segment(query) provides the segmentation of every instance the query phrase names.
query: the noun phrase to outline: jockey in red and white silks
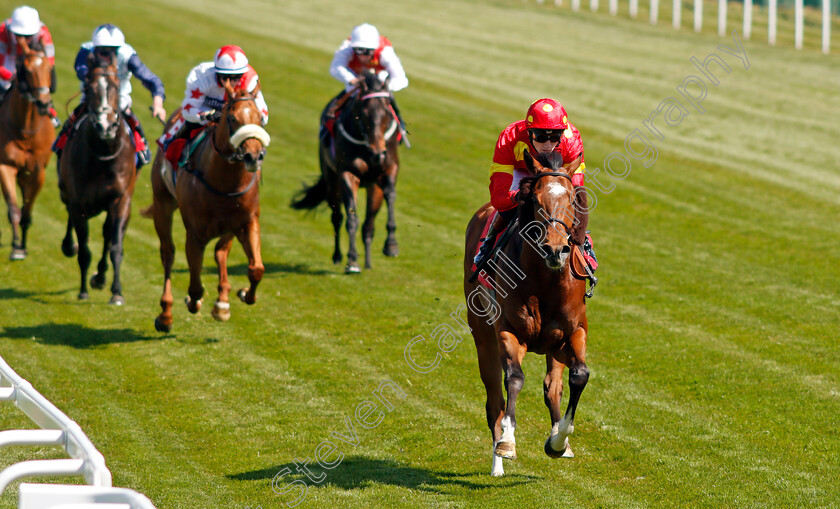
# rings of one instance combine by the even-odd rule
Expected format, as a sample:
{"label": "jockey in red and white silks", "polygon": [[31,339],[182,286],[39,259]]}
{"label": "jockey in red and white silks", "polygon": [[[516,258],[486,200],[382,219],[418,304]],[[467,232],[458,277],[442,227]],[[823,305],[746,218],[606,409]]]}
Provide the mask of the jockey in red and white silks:
{"label": "jockey in red and white silks", "polygon": [[[16,73],[17,58],[21,53],[20,41],[25,40],[30,48],[39,42],[48,61],[53,67],[50,92],[54,94],[56,87],[56,79],[54,67],[55,61],[55,49],[50,32],[46,25],[41,21],[37,10],[28,6],[21,6],[14,10],[11,17],[0,26],[0,101],[11,86],[11,82]],[[50,105],[50,111],[54,126],[58,124],[57,114]]]}
{"label": "jockey in red and white silks", "polygon": [[380,35],[377,29],[369,24],[363,24],[354,28],[349,38],[344,41],[336,51],[330,69],[330,74],[339,81],[345,84],[345,91],[351,91],[358,81],[358,74],[367,69],[374,69],[379,72],[386,71],[389,78],[389,88],[392,93],[408,87],[408,80],[399,58],[396,54],[390,41],[385,37]]}
{"label": "jockey in red and white silks", "polygon": [[[181,117],[157,142],[165,149],[175,137],[187,136],[194,129],[207,124],[212,120],[215,112],[221,110],[227,98],[224,82],[231,81],[235,90],[241,88],[251,92],[256,89],[259,79],[255,70],[249,65],[247,57],[241,47],[230,45],[222,47],[217,51],[213,61],[200,63],[189,72],[186,81],[185,96],[181,106]],[[260,111],[262,126],[266,125],[268,118],[268,108],[261,90],[257,95],[255,101]]]}

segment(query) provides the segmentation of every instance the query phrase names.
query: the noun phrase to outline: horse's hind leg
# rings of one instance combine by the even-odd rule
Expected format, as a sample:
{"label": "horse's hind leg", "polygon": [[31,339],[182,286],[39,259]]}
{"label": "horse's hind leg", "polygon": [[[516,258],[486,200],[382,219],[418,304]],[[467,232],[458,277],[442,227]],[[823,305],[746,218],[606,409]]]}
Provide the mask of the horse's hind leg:
{"label": "horse's hind leg", "polygon": [[524,384],[524,374],[521,365],[526,349],[512,333],[504,331],[500,333],[502,349],[501,354],[502,366],[504,373],[504,381],[507,394],[507,404],[505,410],[505,415],[501,421],[502,435],[494,447],[494,452],[504,458],[516,458],[515,438],[514,434],[516,426],[515,409],[517,396]]}
{"label": "horse's hind leg", "polygon": [[32,222],[32,212],[36,198],[43,186],[45,178],[45,171],[39,170],[33,175],[29,176],[28,181],[21,180],[20,184],[23,202],[20,225],[21,227],[21,250],[24,257],[28,254],[27,245],[27,234]]}
{"label": "horse's hind leg", "polygon": [[264,274],[265,270],[261,257],[260,225],[258,220],[254,219],[249,225],[246,231],[241,231],[237,236],[249,261],[248,274],[250,285],[248,289],[240,289],[237,294],[241,300],[247,304],[251,305],[256,302],[256,289]]}
{"label": "horse's hind leg", "polygon": [[204,289],[201,283],[201,274],[203,263],[203,259],[206,242],[196,238],[194,234],[187,230],[187,234],[185,246],[185,252],[189,268],[190,276],[190,281],[188,291],[188,296],[185,301],[189,311],[194,314],[198,312],[201,308]]}
{"label": "horse's hind leg", "polygon": [[371,247],[374,236],[375,228],[375,222],[376,216],[381,206],[383,198],[383,194],[381,188],[377,185],[370,185],[367,189],[367,201],[366,216],[362,228],[362,234],[365,250],[365,269],[371,269]]}
{"label": "horse's hind leg", "polygon": [[175,251],[172,235],[172,218],[175,208],[171,199],[164,198],[160,199],[156,195],[152,210],[155,228],[160,242],[160,255],[164,273],[164,289],[160,300],[161,312],[155,319],[155,329],[160,332],[167,332],[171,331],[173,320],[172,316],[173,298],[171,291],[171,272],[174,261]]}
{"label": "horse's hind leg", "polygon": [[0,186],[6,202],[8,210],[7,216],[11,225],[12,233],[12,250],[10,256],[10,261],[21,260],[25,258],[25,253],[21,250],[19,227],[20,229],[21,211],[17,202],[17,190],[14,176],[17,170],[13,167],[6,165],[0,165]]}
{"label": "horse's hind leg", "polygon": [[[561,359],[559,355],[554,355],[554,358],[547,360],[546,391],[546,403],[549,409],[553,424],[550,436],[546,441],[544,449],[547,455],[554,457],[574,457],[568,442],[568,437],[574,432],[574,420],[576,409],[582,392],[588,382],[589,370],[585,363],[585,353],[586,331],[582,328],[578,328],[572,335],[570,339],[573,355],[566,355],[567,359]],[[562,391],[562,378],[563,365],[566,361],[569,366],[569,380],[570,398],[565,414],[560,419],[560,398]],[[556,394],[556,400],[552,397]]]}
{"label": "horse's hind leg", "polygon": [[343,215],[341,209],[342,205],[341,184],[336,182],[328,191],[328,202],[332,211],[331,220],[334,230],[334,251],[332,259],[334,264],[338,264],[342,261],[342,257],[340,243],[340,233],[343,219]]}
{"label": "horse's hind leg", "polygon": [[396,229],[395,212],[396,188],[396,175],[387,175],[385,187],[383,189],[383,194],[387,205],[388,219],[386,227],[387,231],[387,235],[383,249],[383,255],[390,257],[396,257],[399,253],[398,245],[395,234]]}
{"label": "horse's hind leg", "polygon": [[97,270],[90,279],[89,284],[94,289],[100,290],[104,288],[105,284],[108,265],[108,258],[113,237],[112,230],[112,215],[108,213],[102,227],[103,247],[102,255],[97,265]]}
{"label": "horse's hind leg", "polygon": [[218,297],[210,316],[219,321],[227,321],[230,317],[230,311],[229,294],[231,287],[229,280],[227,266],[227,261],[233,238],[233,234],[224,234],[215,245],[215,260],[217,265],[219,278],[218,291]]}

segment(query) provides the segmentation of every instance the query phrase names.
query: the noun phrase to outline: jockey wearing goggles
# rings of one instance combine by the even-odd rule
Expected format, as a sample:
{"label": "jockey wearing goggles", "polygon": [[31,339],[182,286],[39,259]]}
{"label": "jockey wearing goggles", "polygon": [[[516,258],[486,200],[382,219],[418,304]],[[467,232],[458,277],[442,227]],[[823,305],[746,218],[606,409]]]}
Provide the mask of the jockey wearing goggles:
{"label": "jockey wearing goggles", "polygon": [[[583,145],[579,130],[568,121],[566,111],[560,103],[552,99],[544,98],[536,101],[529,107],[525,119],[513,123],[503,130],[498,139],[490,170],[490,184],[491,204],[498,211],[474,260],[477,266],[492,249],[496,236],[506,228],[511,218],[516,214],[518,203],[519,182],[524,177],[528,176],[523,153],[526,149],[532,153],[545,156],[555,151],[562,154],[565,167],[571,170],[572,182],[575,187],[584,186],[584,170]],[[582,246],[586,255],[592,257],[590,264],[593,269],[598,265],[592,251],[589,236],[585,234],[585,238],[573,238],[572,242]]]}
{"label": "jockey wearing goggles", "polygon": [[[185,96],[181,106],[181,118],[158,140],[158,144],[165,149],[176,139],[185,139],[195,130],[217,120],[217,115],[224,106],[227,94],[224,85],[229,82],[235,89],[244,89],[250,92],[256,89],[260,79],[240,46],[226,45],[217,50],[213,61],[203,62],[194,67],[187,76]],[[260,90],[256,97],[256,103],[261,113],[263,127],[268,122],[268,107]]]}
{"label": "jockey wearing goggles", "polygon": [[[337,113],[336,104],[348,93],[354,90],[360,80],[359,76],[368,69],[375,69],[382,80],[388,77],[388,88],[393,93],[408,87],[408,80],[399,58],[396,54],[390,40],[380,34],[375,26],[368,24],[357,25],[353,30],[349,38],[345,40],[335,52],[329,73],[337,80],[344,84],[345,88],[327,107],[325,111],[325,122],[333,121]],[[391,104],[398,119],[404,140],[407,132],[396,103],[392,94]],[[327,130],[322,130],[322,137],[328,136]]]}
{"label": "jockey wearing goggles", "polygon": [[[17,59],[22,52],[21,43],[25,41],[30,48],[39,47],[41,48],[52,66],[50,93],[54,93],[56,89],[56,76],[54,66],[55,49],[49,29],[41,21],[37,10],[28,6],[20,6],[13,11],[11,17],[0,26],[0,102],[11,87],[12,80],[16,73]],[[60,124],[55,109],[50,105],[50,114],[55,127]]]}
{"label": "jockey wearing goggles", "polygon": [[[119,107],[123,112],[132,132],[136,149],[138,169],[151,160],[151,154],[145,134],[139,120],[132,110],[132,93],[131,77],[135,75],[152,95],[152,115],[162,121],[166,120],[166,112],[163,106],[165,95],[163,83],[141,60],[134,49],[126,43],[124,33],[112,23],[98,26],[93,32],[91,40],[82,44],[76,56],[74,67],[83,91],[89,70],[91,65],[114,64],[119,80]],[[53,148],[56,153],[60,155],[71,129],[84,112],[83,100],[75,109],[64,126]]]}

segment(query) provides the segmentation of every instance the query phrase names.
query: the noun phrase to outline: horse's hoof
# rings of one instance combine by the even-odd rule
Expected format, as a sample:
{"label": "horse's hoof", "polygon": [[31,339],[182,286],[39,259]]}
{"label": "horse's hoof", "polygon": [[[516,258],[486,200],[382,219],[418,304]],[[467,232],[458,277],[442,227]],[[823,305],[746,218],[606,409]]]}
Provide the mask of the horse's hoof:
{"label": "horse's hoof", "polygon": [[242,288],[237,291],[237,295],[239,299],[243,302],[248,305],[252,305],[256,303],[256,295],[249,301],[247,297],[248,293],[248,288]]}
{"label": "horse's hoof", "polygon": [[87,300],[89,299],[89,295],[88,292],[84,291],[78,294],[78,300]]}
{"label": "horse's hoof", "polygon": [[159,316],[155,318],[154,326],[155,324],[155,329],[159,332],[167,333],[171,331],[172,327],[171,317],[166,324]]}
{"label": "horse's hoof", "polygon": [[89,282],[91,287],[94,289],[100,290],[104,288],[105,284],[105,279],[104,275],[100,275],[98,272],[91,277]]}
{"label": "horse's hoof", "polygon": [[202,305],[202,298],[194,302],[192,300],[188,295],[185,299],[185,303],[189,311],[194,314],[198,313]]}
{"label": "horse's hoof", "polygon": [[19,248],[13,248],[11,252],[9,257],[10,261],[17,261],[24,260],[27,255],[27,251]]}
{"label": "horse's hoof", "polygon": [[398,256],[399,252],[399,248],[396,242],[392,243],[386,243],[383,249],[383,254],[387,257],[394,257]]}
{"label": "horse's hoof", "polygon": [[110,298],[109,304],[117,306],[122,306],[125,304],[125,300],[123,296],[119,295],[112,295],[111,300]]}
{"label": "horse's hoof", "polygon": [[340,262],[341,264],[341,254],[339,253],[335,253],[333,256],[333,265],[338,265]]}
{"label": "horse's hoof", "polygon": [[345,273],[348,274],[356,274],[361,273],[361,270],[357,262],[351,262],[346,265],[345,269]]}
{"label": "horse's hoof", "polygon": [[78,244],[68,244],[62,243],[62,252],[66,258],[72,257],[77,255],[78,251]]}
{"label": "horse's hoof", "polygon": [[214,306],[211,315],[214,319],[218,321],[225,322],[229,320],[231,314],[230,311],[230,304],[227,302],[219,302],[217,301]]}
{"label": "horse's hoof", "polygon": [[508,459],[516,459],[516,448],[515,443],[511,442],[498,442],[494,448],[494,453],[503,458]]}
{"label": "horse's hoof", "polygon": [[544,450],[547,455],[552,458],[561,458],[559,457],[571,458],[575,456],[571,449],[568,440],[567,436],[563,445],[562,450],[558,451],[553,449],[550,444],[551,440],[550,436],[546,441],[544,446]]}

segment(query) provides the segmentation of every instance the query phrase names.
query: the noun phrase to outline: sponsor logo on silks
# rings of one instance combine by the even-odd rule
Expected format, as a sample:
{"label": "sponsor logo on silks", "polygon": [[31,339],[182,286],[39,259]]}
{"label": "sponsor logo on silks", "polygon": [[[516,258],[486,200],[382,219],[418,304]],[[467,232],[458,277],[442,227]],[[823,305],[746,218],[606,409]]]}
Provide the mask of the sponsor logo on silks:
{"label": "sponsor logo on silks", "polygon": [[215,109],[220,109],[224,107],[224,100],[222,100],[206,96],[204,100],[204,104],[211,107]]}

